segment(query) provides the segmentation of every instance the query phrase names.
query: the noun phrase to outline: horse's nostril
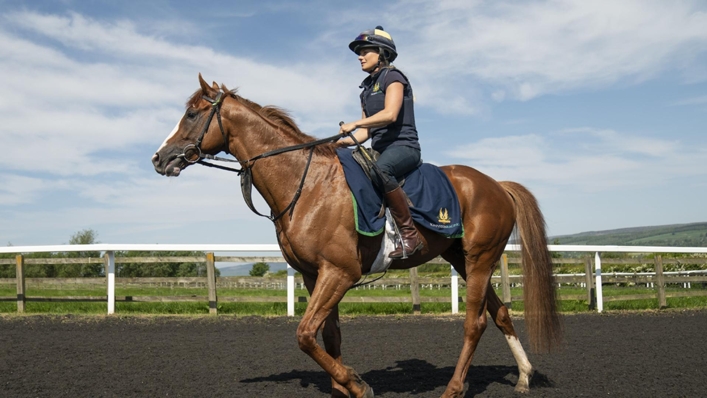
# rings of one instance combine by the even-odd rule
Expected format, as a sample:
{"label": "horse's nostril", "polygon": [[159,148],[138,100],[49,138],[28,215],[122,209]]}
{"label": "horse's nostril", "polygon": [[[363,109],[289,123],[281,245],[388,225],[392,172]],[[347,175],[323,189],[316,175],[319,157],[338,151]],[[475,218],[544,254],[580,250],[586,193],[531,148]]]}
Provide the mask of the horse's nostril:
{"label": "horse's nostril", "polygon": [[156,153],[155,153],[152,158],[153,165],[154,164],[156,164],[159,160],[159,155]]}

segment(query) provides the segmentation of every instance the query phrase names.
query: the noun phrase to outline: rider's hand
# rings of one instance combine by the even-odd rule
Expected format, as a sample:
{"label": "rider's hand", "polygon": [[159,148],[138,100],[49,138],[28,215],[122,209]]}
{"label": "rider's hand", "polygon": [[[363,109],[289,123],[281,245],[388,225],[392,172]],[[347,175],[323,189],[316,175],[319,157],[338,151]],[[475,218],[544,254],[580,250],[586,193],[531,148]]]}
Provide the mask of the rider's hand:
{"label": "rider's hand", "polygon": [[356,123],[347,123],[340,125],[340,128],[339,133],[343,135],[345,135],[356,130],[358,127],[354,124]]}

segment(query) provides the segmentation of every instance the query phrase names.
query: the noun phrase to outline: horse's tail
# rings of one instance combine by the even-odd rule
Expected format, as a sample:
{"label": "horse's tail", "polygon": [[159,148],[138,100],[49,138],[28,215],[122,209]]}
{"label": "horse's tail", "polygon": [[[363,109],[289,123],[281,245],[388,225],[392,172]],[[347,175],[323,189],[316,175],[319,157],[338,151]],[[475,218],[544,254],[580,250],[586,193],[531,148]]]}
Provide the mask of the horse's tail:
{"label": "horse's tail", "polygon": [[512,197],[515,204],[517,235],[520,239],[523,272],[524,276],[523,282],[525,317],[532,351],[549,351],[560,344],[562,340],[562,324],[557,310],[557,306],[551,256],[547,248],[547,242],[544,218],[533,194],[520,184],[513,182],[504,181],[499,183]]}

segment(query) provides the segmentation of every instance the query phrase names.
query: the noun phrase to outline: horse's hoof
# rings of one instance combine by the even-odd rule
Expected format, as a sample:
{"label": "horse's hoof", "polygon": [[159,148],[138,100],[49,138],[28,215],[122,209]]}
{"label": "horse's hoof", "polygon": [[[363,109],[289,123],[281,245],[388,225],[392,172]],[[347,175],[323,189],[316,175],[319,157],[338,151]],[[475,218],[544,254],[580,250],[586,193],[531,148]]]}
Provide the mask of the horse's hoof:
{"label": "horse's hoof", "polygon": [[354,383],[358,384],[363,390],[363,392],[360,397],[363,398],[374,398],[373,389],[364,381],[362,379],[358,373],[351,367],[344,365],[348,372],[350,377],[352,378]]}
{"label": "horse's hoof", "polygon": [[517,393],[526,394],[530,392],[529,386],[535,371],[531,367],[531,370],[526,374],[521,374],[517,383],[514,390]]}
{"label": "horse's hoof", "polygon": [[372,387],[370,387],[367,383],[363,382],[362,383],[365,388],[362,398],[374,398],[374,393]]}
{"label": "horse's hoof", "polygon": [[351,398],[351,397],[348,391],[345,392],[338,390],[335,389],[332,391],[331,398]]}
{"label": "horse's hoof", "polygon": [[525,386],[516,386],[514,390],[517,393],[526,394],[530,392],[529,388]]}

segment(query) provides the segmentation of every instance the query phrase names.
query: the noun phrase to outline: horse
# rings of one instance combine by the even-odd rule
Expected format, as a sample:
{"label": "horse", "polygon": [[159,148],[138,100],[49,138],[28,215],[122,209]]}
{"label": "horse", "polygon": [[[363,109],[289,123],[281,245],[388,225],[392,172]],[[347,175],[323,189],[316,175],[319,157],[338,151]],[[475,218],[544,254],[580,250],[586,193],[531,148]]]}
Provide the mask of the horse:
{"label": "horse", "polygon": [[[342,358],[338,304],[347,292],[370,269],[382,242],[381,236],[365,236],[356,232],[353,205],[342,167],[336,155],[337,144],[333,142],[310,145],[315,139],[300,130],[288,113],[275,106],[261,106],[214,82],[210,86],[199,73],[200,88],[187,100],[185,113],[151,159],[158,174],[177,177],[187,166],[221,152],[233,155],[269,207],[278,243],[288,264],[301,273],[310,298],[296,332],[298,346],[331,376],[332,397],[374,397],[373,389]],[[549,351],[561,344],[562,323],[557,310],[554,281],[543,216],[533,194],[516,182],[499,182],[468,166],[453,165],[441,167],[453,185],[460,202],[464,235],[460,238],[447,238],[416,225],[425,247],[408,258],[393,261],[389,269],[408,269],[425,263],[439,256],[447,260],[467,283],[463,344],[454,373],[442,397],[462,397],[469,367],[480,338],[487,326],[487,312],[504,335],[518,366],[519,377],[515,388],[516,392],[528,392],[534,370],[518,338],[508,311],[491,286],[490,281],[496,265],[515,229],[520,244],[524,284],[524,312],[532,351]],[[323,348],[317,342],[318,330],[322,330]],[[249,195],[246,200],[253,210]]]}

